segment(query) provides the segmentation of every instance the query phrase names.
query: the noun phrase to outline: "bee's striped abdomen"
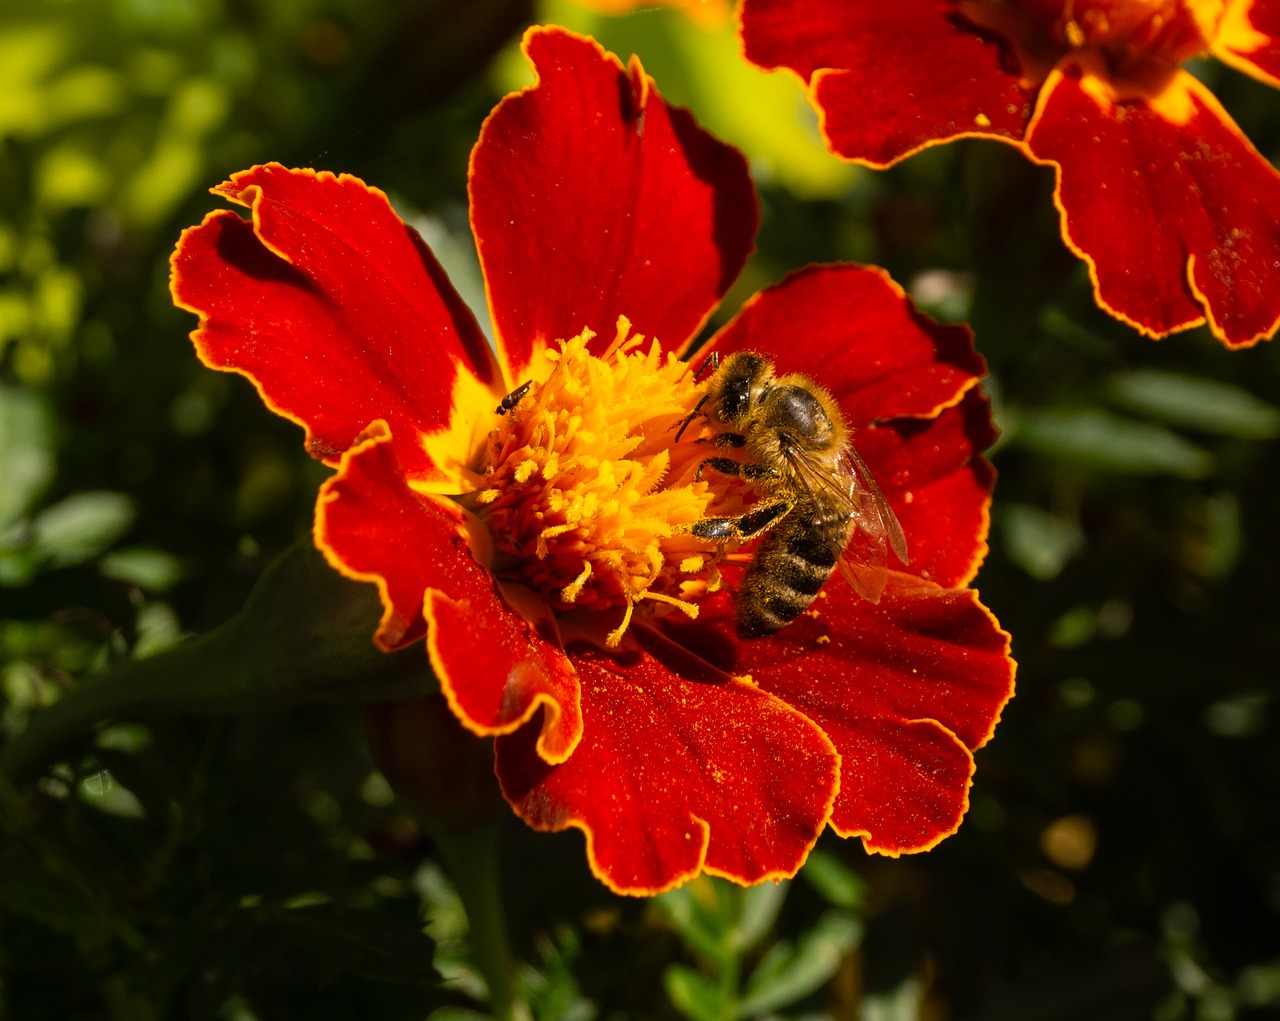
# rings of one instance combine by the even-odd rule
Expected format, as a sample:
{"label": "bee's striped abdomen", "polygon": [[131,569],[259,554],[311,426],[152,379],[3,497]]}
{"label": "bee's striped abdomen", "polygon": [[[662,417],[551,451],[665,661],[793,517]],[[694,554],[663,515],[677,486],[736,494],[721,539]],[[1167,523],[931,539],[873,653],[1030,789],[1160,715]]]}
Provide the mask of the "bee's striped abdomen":
{"label": "bee's striped abdomen", "polygon": [[737,596],[737,631],[742,638],[761,637],[779,631],[807,609],[831,574],[849,538],[851,523],[847,515],[826,513],[814,500],[800,501],[764,539],[743,578]]}

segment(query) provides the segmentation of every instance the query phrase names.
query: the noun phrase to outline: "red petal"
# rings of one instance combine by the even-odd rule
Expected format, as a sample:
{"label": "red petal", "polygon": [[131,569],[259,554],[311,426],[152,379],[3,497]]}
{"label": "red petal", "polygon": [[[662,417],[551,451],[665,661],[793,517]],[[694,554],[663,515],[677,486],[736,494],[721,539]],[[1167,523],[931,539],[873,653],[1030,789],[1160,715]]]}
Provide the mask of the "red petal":
{"label": "red petal", "polygon": [[969,753],[990,738],[1003,707],[1013,693],[1014,664],[1009,655],[1009,639],[971,590],[946,590],[894,575],[878,605],[859,599],[847,585],[829,584],[813,608],[771,639],[736,643],[733,669],[749,672],[756,683],[808,716],[832,739],[841,755],[841,784],[831,824],[842,835],[861,835],[868,849],[890,854],[928,849],[957,828],[965,810],[974,761]]}
{"label": "red petal", "polygon": [[593,42],[558,28],[533,28],[526,35],[523,48],[537,71],[537,85],[503,100],[487,120],[472,156],[470,183],[473,224],[486,277],[491,315],[511,381],[523,379],[535,344],[575,336],[586,326],[596,331],[602,346],[613,340],[618,315],[630,317],[635,330],[674,349],[693,336],[740,271],[752,247],[758,216],[744,157],[699,129],[687,112],[668,108],[635,59],[628,70]]}
{"label": "red petal", "polygon": [[[1068,244],[1088,263],[1099,303],[1146,334],[1157,336],[1204,322],[1231,347],[1247,345],[1273,333],[1280,318],[1280,176],[1254,149],[1210,93],[1183,71],[1158,99],[1160,109],[1144,103],[1113,104],[1094,95],[1090,80],[1056,71],[1050,77],[1026,141],[1035,156],[1058,167],[1057,199]],[[1161,112],[1175,111],[1182,123],[1169,119]]]}
{"label": "red petal", "polygon": [[497,740],[497,769],[504,791],[519,815],[535,829],[561,830],[574,825],[586,832],[590,865],[599,878],[618,893],[651,894],[676,885],[703,870],[747,884],[792,875],[799,868],[825,825],[837,784],[838,760],[828,740],[810,721],[752,685],[727,678],[659,636],[647,634],[644,647],[609,656],[593,646],[573,645],[570,653],[583,684],[584,739],[568,762],[550,767],[536,755],[531,735],[524,730]]}
{"label": "red petal", "polygon": [[500,596],[493,576],[475,560],[468,542],[468,518],[459,506],[444,498],[420,494],[410,489],[386,425],[378,421],[343,457],[337,474],[323,485],[317,507],[316,543],[333,565],[348,577],[377,583],[386,610],[375,639],[386,650],[403,646],[428,633],[427,644],[433,666],[453,710],[470,730],[484,735],[508,732],[528,720],[540,706],[548,706],[539,740],[539,750],[553,761],[569,756],[581,733],[577,683],[571,664],[555,642],[553,629],[543,634]]}
{"label": "red petal", "polygon": [[972,581],[988,551],[986,539],[989,531],[991,495],[995,479],[994,469],[984,458],[976,457],[970,463],[911,491],[911,501],[905,504],[897,493],[889,495],[909,544],[910,563],[905,572],[947,587],[961,587]]}
{"label": "red petal", "polygon": [[928,416],[955,402],[985,374],[985,362],[974,350],[971,332],[964,326],[943,326],[917,311],[897,284],[882,269],[852,265],[809,266],[753,297],[712,342],[722,352],[751,349],[772,359],[779,373],[797,371],[808,374],[837,396],[850,424],[856,426],[903,416]]}
{"label": "red petal", "polygon": [[746,58],[764,68],[789,67],[810,82],[811,97],[823,116],[823,132],[833,152],[874,167],[885,167],[926,146],[970,135],[1020,140],[1031,111],[1031,94],[1023,89],[1006,53],[954,15],[954,5],[932,0],[745,0],[740,14]]}
{"label": "red petal", "polygon": [[230,211],[216,212],[184,233],[173,256],[171,287],[176,304],[202,317],[192,336],[201,359],[212,367],[240,372],[252,380],[270,408],[306,428],[308,450],[332,463],[370,422],[380,418],[391,424],[403,465],[417,477],[431,474],[431,464],[418,442],[419,432],[441,429],[449,423],[454,379],[464,371],[488,383],[496,380],[492,357],[474,319],[421,239],[394,214],[384,194],[351,176],[287,169],[272,163],[237,174],[214,191],[253,210],[252,225]]}
{"label": "red petal", "polygon": [[996,437],[986,396],[976,389],[969,392],[958,406],[943,410],[935,420],[899,422],[856,432],[854,442],[900,520],[910,552],[909,574],[949,587],[965,585],[975,574],[987,551],[986,539],[994,474],[989,463],[979,455]]}
{"label": "red petal", "polygon": [[1211,44],[1212,52],[1222,60],[1271,85],[1280,86],[1280,3],[1275,0],[1234,0],[1223,14],[1217,33]]}

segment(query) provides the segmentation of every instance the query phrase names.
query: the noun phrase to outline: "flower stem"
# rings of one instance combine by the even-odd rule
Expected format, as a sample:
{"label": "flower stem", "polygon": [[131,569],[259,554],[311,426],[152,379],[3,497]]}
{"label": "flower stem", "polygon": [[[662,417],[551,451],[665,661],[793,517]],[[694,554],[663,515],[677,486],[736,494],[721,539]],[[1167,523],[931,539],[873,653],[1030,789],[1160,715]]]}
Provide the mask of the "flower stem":
{"label": "flower stem", "polygon": [[521,995],[516,977],[515,962],[508,940],[498,873],[498,850],[500,822],[494,821],[483,825],[466,827],[428,826],[443,863],[463,903],[470,928],[470,943],[475,963],[489,986],[491,1014],[499,1021],[529,1021],[531,1014]]}

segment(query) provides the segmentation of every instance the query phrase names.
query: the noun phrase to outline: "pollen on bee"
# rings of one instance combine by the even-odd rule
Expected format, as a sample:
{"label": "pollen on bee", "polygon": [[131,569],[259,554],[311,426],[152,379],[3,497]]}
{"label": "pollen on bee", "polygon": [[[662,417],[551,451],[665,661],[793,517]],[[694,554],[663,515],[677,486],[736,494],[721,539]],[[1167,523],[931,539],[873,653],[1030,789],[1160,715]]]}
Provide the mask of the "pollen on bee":
{"label": "pollen on bee", "polygon": [[590,329],[541,351],[530,366],[527,392],[512,407],[502,407],[479,459],[484,473],[471,503],[493,540],[495,574],[533,587],[559,612],[612,610],[604,644],[617,646],[642,603],[653,612],[680,612],[695,618],[698,600],[720,587],[718,563],[723,550],[689,532],[719,495],[711,482],[695,478],[695,468],[703,454],[690,437],[677,458],[672,453],[677,428],[697,404],[703,388],[687,365],[632,330],[628,319],[619,317],[615,339],[600,350]]}

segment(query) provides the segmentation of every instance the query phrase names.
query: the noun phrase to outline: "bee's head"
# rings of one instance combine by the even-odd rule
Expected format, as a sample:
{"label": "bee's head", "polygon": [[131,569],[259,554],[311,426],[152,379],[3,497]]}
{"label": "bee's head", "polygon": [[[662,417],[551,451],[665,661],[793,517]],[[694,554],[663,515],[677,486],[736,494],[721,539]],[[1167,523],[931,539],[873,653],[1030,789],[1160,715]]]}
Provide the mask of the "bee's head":
{"label": "bee's head", "polygon": [[709,407],[708,417],[728,425],[740,424],[771,387],[774,377],[773,367],[767,359],[753,352],[735,352],[723,361],[708,385],[707,400]]}

